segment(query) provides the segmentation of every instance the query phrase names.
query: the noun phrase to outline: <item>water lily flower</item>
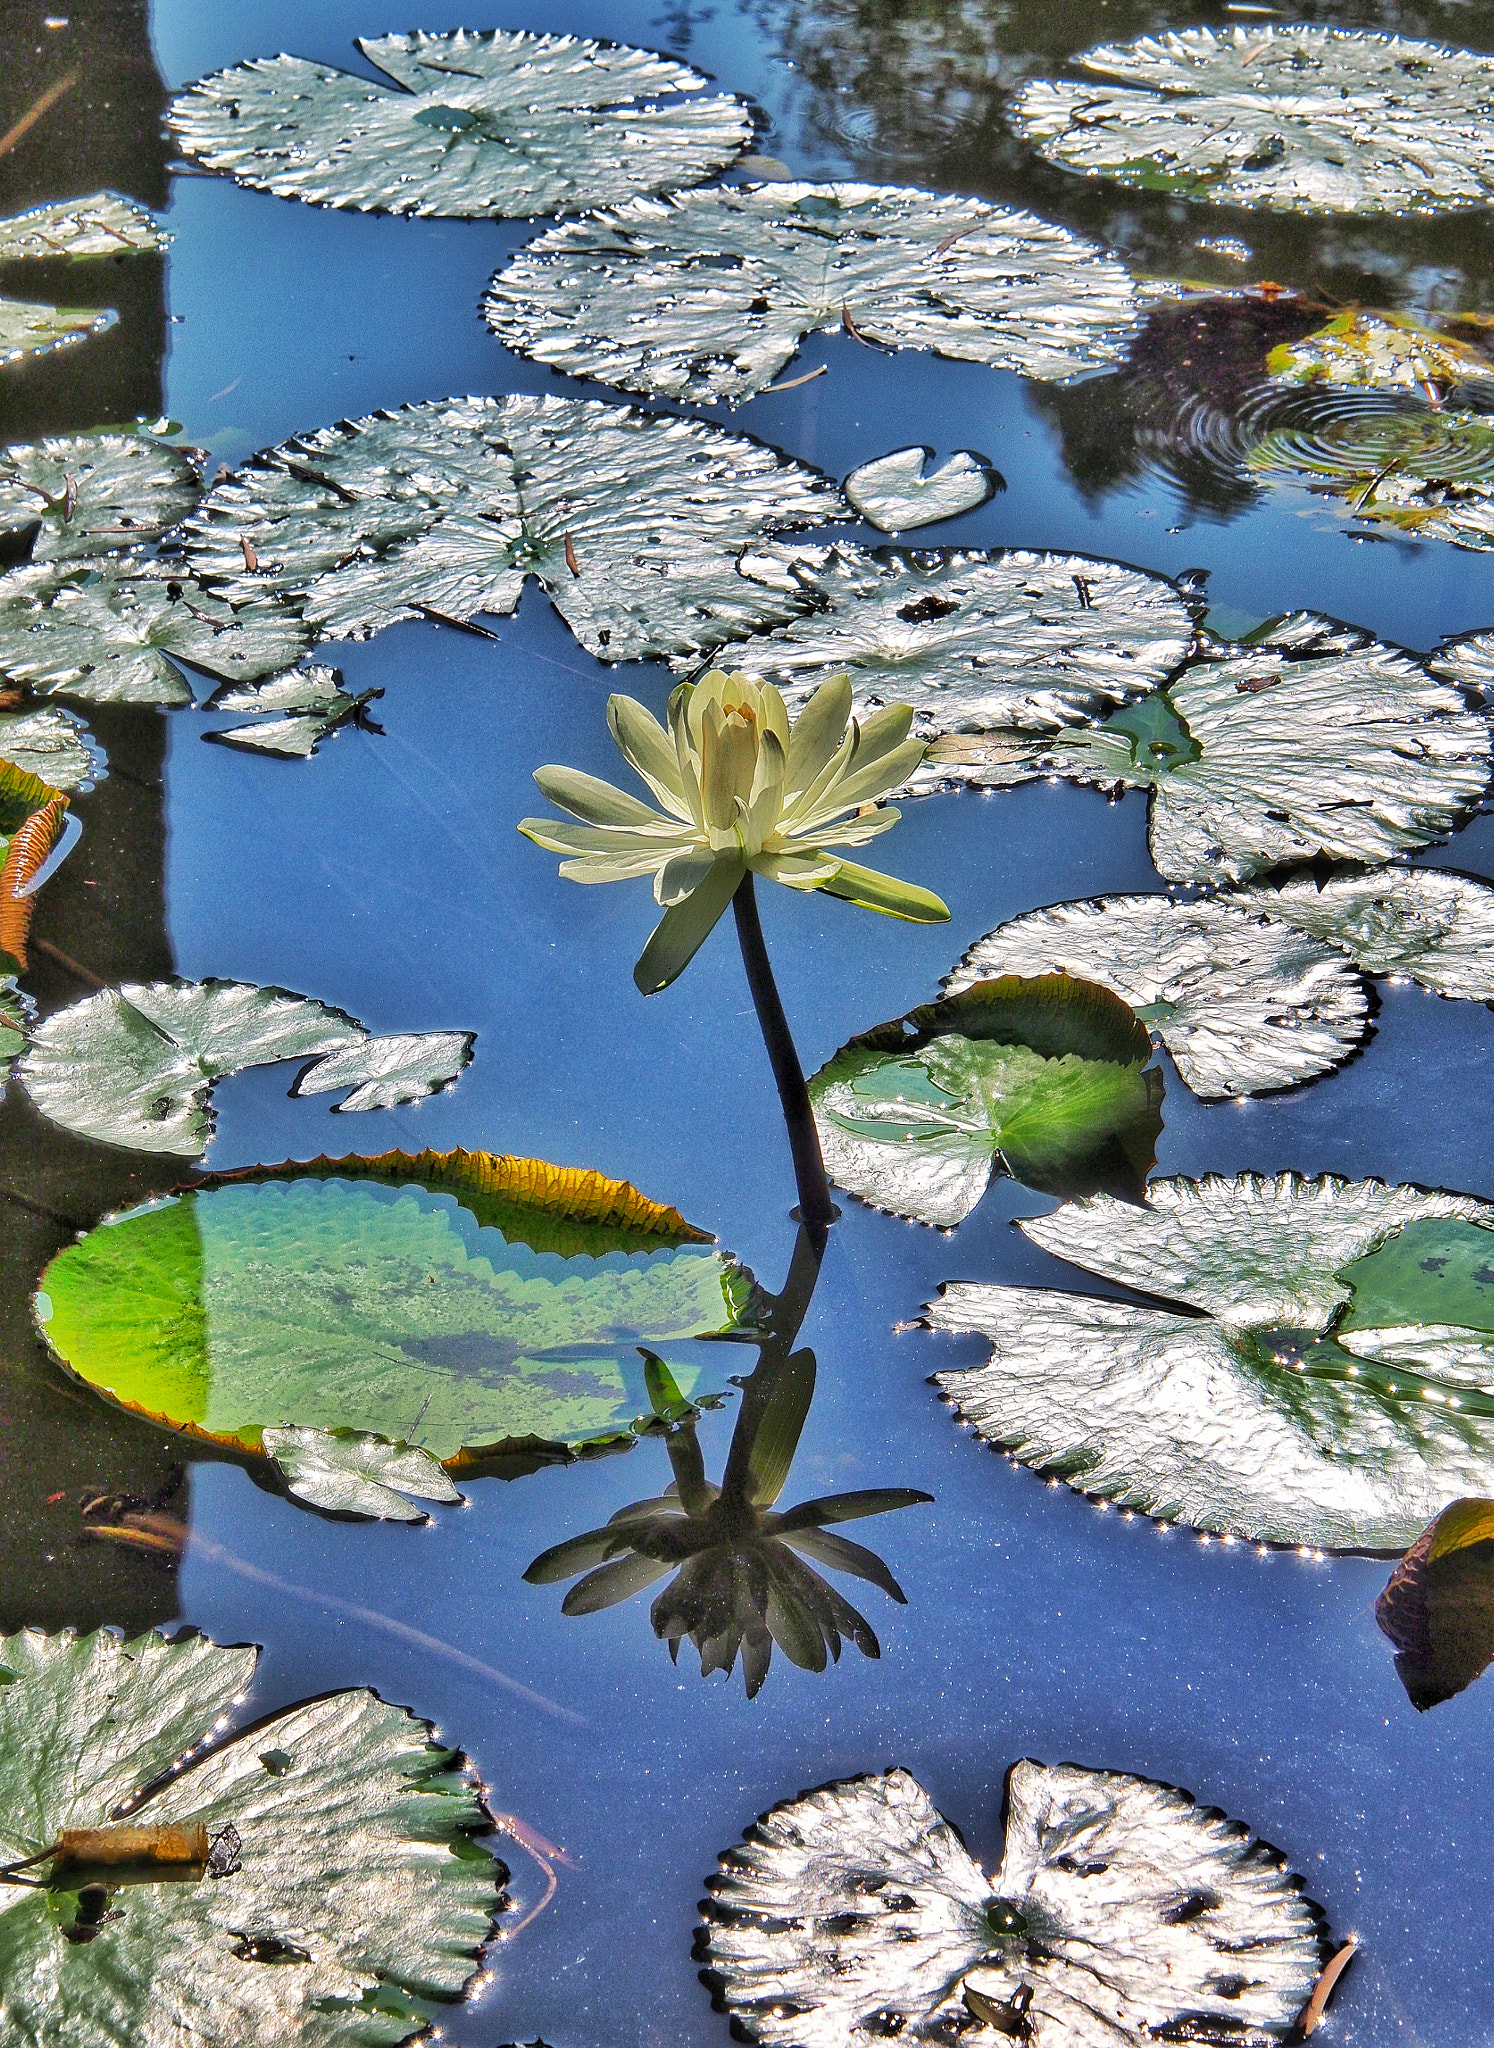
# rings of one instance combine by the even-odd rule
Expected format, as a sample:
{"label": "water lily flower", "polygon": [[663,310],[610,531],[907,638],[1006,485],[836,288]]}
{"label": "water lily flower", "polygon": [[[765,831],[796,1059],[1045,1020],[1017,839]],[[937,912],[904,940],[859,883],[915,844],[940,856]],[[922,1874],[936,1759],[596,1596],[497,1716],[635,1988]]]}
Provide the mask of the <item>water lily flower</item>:
{"label": "water lily flower", "polygon": [[858,849],[895,825],[900,813],[878,802],[908,777],[924,757],[924,743],[908,738],[914,713],[903,705],[884,708],[862,723],[851,717],[852,689],[845,675],[822,683],[792,725],[780,691],[745,677],[712,670],[697,683],[676,688],[669,702],[667,732],[643,705],[623,695],[610,697],[607,718],[617,746],[657,799],[658,809],[590,774],[554,764],[535,771],[544,796],[580,823],[529,817],[518,828],[538,845],[564,856],[559,873],[578,882],[597,883],[653,876],[655,898],[665,911],[635,968],[635,980],[645,995],[665,988],[681,973],[730,904],[745,876],[755,873],[800,890],[819,890],[892,916],[922,922],[946,921],[950,912],[937,895],[846,859],[840,849]]}

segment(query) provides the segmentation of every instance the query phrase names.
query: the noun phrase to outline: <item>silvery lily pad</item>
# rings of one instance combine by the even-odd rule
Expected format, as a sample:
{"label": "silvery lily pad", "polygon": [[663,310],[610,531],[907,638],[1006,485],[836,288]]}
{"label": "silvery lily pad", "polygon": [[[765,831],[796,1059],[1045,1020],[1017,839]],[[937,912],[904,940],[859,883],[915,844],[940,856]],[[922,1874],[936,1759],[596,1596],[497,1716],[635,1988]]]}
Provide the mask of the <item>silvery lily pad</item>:
{"label": "silvery lily pad", "polygon": [[970,1214],[996,1174],[1005,1173],[1045,1191],[1070,1195],[1103,1189],[1141,1201],[1162,1124],[1160,1071],[1147,1068],[1152,1045],[1146,1028],[1111,991],[1065,974],[1050,972],[1031,980],[1012,975],[977,981],[959,993],[856,1036],[810,1079],[809,1090],[826,1169],[836,1184],[880,1209],[948,1229]]}
{"label": "silvery lily pad", "polygon": [[184,661],[215,676],[246,680],[280,671],[299,658],[311,636],[291,605],[248,595],[231,605],[184,573],[178,579],[159,563],[99,563],[62,578],[52,564],[20,569],[0,578],[0,673],[45,695],[58,694],[93,703],[135,703],[180,708],[194,703],[194,690],[174,661]]}
{"label": "silvery lily pad", "polygon": [[750,111],[736,98],[701,95],[707,80],[687,66],[649,51],[568,36],[459,29],[446,34],[415,33],[356,39],[360,52],[393,82],[387,85],[290,55],[254,60],[199,81],[173,103],[169,124],[186,154],[250,187],[344,209],[460,217],[524,217],[617,203],[639,192],[693,184],[728,165],[753,132]]}
{"label": "silvery lily pad", "polygon": [[233,685],[215,695],[207,709],[280,715],[265,718],[265,722],[205,732],[203,739],[284,758],[305,759],[315,754],[321,742],[348,722],[358,722],[368,703],[384,695],[381,688],[354,695],[343,690],[339,670],[313,663],[257,685]]}
{"label": "silvery lily pad", "polygon": [[1494,128],[1488,109],[1494,90],[1494,59],[1474,52],[1357,30],[1263,23],[1183,32],[1091,49],[1074,62],[1111,83],[1030,82],[1016,102],[1017,126],[1053,161],[1069,169],[1175,195],[1220,204],[1311,212],[1368,213],[1437,212],[1485,205],[1494,191]]}
{"label": "silvery lily pad", "polygon": [[417,1102],[448,1087],[471,1062],[474,1032],[436,1032],[365,1038],[327,1054],[299,1076],[291,1092],[298,1097],[352,1087],[352,1093],[333,1107],[340,1111],[362,1111]]}
{"label": "silvery lily pad", "polygon": [[0,262],[9,263],[28,258],[53,259],[64,256],[76,260],[118,255],[122,251],[157,250],[172,239],[158,227],[151,213],[127,199],[105,190],[87,198],[46,204],[0,220]]}
{"label": "silvery lily pad", "polygon": [[103,433],[53,437],[34,444],[16,444],[0,450],[0,532],[29,536],[29,561],[99,567],[98,561],[160,538],[197,503],[201,485],[195,450],[177,448],[149,434]]}
{"label": "silvery lily pad", "polygon": [[704,650],[790,616],[806,606],[738,576],[735,562],[743,547],[779,531],[845,516],[838,492],[824,478],[754,441],[687,418],[650,417],[628,408],[553,398],[440,400],[322,430],[270,450],[211,493],[189,527],[191,567],[231,605],[279,591],[294,597],[308,625],[325,637],[366,635],[397,619],[425,614],[466,621],[480,612],[511,613],[532,573],[588,652],[611,661]]}
{"label": "silvery lily pad", "polygon": [[986,503],[997,487],[990,465],[968,451],[958,451],[943,465],[925,476],[924,467],[929,451],[920,445],[896,451],[860,466],[846,477],[842,488],[855,511],[881,531],[893,532],[925,526],[963,514]]}
{"label": "silvery lily pad", "polygon": [[1002,1861],[989,1881],[916,1780],[903,1770],[835,1782],[766,1812],[720,1860],[695,1945],[714,1993],[746,2038],[770,2048],[866,2048],[893,2035],[906,2041],[997,2048],[1014,2039],[1050,2048],[1140,2048],[1151,2041],[1228,2041],[1254,2048],[1285,2040],[1318,1975],[1325,1950],[1321,1917],[1279,1853],[1181,1790],[1127,1774],[1022,1760],[1007,1774]]}
{"label": "silvery lily pad", "polygon": [[1105,1279],[1178,1306],[1178,1312],[1094,1295],[954,1282],[924,1314],[928,1328],[987,1335],[994,1347],[988,1365],[935,1375],[942,1392],[983,1438],[1089,1494],[1212,1532],[1272,1542],[1347,1550],[1405,1549],[1440,1509],[1459,1496],[1494,1493],[1494,1332],[1461,1319],[1494,1320],[1467,1273],[1494,1258],[1494,1207],[1475,1198],[1362,1180],[1249,1175],[1152,1181],[1146,1210],[1096,1196],[1018,1226],[1040,1247]]}
{"label": "silvery lily pad", "polygon": [[262,1445],[286,1482],[290,1494],[318,1508],[384,1520],[421,1521],[428,1518],[416,1501],[456,1504],[464,1499],[439,1462],[422,1448],[364,1432],[293,1427],[263,1429]]}
{"label": "silvery lily pad", "polygon": [[975,943],[942,985],[949,995],[996,975],[1066,972],[1112,988],[1166,1047],[1186,1085],[1206,1100],[1289,1088],[1336,1067],[1360,1045],[1367,1029],[1368,1004],[1360,977],[1335,947],[1284,924],[1266,922],[1286,892],[1263,890],[1240,897],[1181,902],[1164,895],[1123,895],[1057,905],[1012,919]]}
{"label": "silvery lily pad", "polygon": [[52,706],[28,708],[17,712],[0,713],[0,758],[40,778],[54,789],[70,792],[91,790],[107,774],[106,755],[80,717]]}
{"label": "silvery lily pad", "polygon": [[424,2031],[432,2007],[460,1996],[501,1909],[507,1872],[471,1839],[492,1824],[460,1755],[433,1742],[430,1726],[366,1690],[333,1692],[241,1729],[230,1725],[254,1678],[257,1650],[221,1647],[195,1634],[125,1640],[103,1630],[91,1635],[21,1633],[0,1639],[0,1854],[8,1863],[69,1845],[107,1850],[109,1824],[120,1816],[151,1839],[197,1845],[200,1860],[172,1872],[93,1866],[109,1892],[107,1915],[90,1917],[75,1874],[54,1855],[48,1880],[36,1888],[9,1885],[0,1924],[0,2034],[50,2048],[171,2048],[187,2040],[237,2048],[291,2040],[310,2048],[370,2048]]}
{"label": "silvery lily pad", "polygon": [[1438,869],[1412,869],[1396,865],[1359,875],[1325,878],[1297,877],[1277,888],[1246,889],[1230,900],[1254,917],[1280,921],[1346,953],[1367,974],[1407,979],[1440,996],[1494,1003],[1494,888],[1479,880]]}
{"label": "silvery lily pad", "polygon": [[1267,366],[1272,377],[1284,382],[1354,388],[1426,390],[1429,385],[1445,387],[1494,378],[1494,362],[1474,348],[1409,315],[1351,308],[1301,340],[1282,343],[1268,353]]}
{"label": "silvery lily pad", "polygon": [[79,1135],[138,1150],[196,1157],[205,1149],[214,1129],[207,1099],[214,1080],[242,1068],[321,1053],[364,1041],[364,1028],[345,1013],[283,990],[225,981],[161,982],[105,990],[50,1016],[34,1031],[18,1077],[41,1114]]}
{"label": "silvery lily pad", "polygon": [[1378,863],[1423,846],[1458,827],[1481,795],[1490,776],[1488,724],[1412,657],[1310,618],[1307,632],[1285,631],[1282,643],[1234,649],[1195,660],[1164,687],[1097,724],[1064,726],[1043,737],[1013,728],[937,737],[910,786],[916,791],[960,782],[1003,787],[1045,775],[1153,791],[1148,841],[1156,868],[1170,881],[1204,883],[1242,880],[1270,867],[1327,859]]}
{"label": "silvery lily pad", "polygon": [[1173,585],[1162,578],[1085,557],[1020,551],[867,553],[842,542],[830,547],[781,542],[744,551],[741,576],[807,608],[804,616],[731,650],[731,666],[775,684],[799,708],[826,672],[844,669],[852,679],[858,716],[889,703],[907,703],[915,709],[915,735],[924,740],[1016,726],[1038,734],[1106,713],[1151,689],[1183,661],[1194,636],[1192,616]]}
{"label": "silvery lily pad", "polygon": [[107,330],[115,322],[111,311],[94,308],[62,308],[43,303],[0,298],[0,364],[12,363]]}
{"label": "silvery lily pad", "polygon": [[483,310],[503,345],[569,374],[648,394],[701,402],[745,399],[769,386],[810,332],[847,330],[878,346],[923,349],[1043,378],[1064,379],[1119,360],[1139,320],[1130,273],[1090,242],[1026,212],[904,187],[776,182],[646,198],[542,233],[493,277]]}
{"label": "silvery lily pad", "polygon": [[0,975],[0,1101],[4,1096],[6,1083],[14,1063],[25,1048],[34,1014],[34,1006],[30,997],[19,989],[13,975]]}

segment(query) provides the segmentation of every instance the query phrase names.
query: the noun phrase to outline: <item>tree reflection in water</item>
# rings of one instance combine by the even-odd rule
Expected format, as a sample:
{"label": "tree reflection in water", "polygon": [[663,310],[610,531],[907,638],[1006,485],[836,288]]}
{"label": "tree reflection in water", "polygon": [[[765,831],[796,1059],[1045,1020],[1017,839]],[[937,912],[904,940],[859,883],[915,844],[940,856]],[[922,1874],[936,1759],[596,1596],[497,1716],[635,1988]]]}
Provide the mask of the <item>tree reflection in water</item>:
{"label": "tree reflection in water", "polygon": [[822,1672],[848,1638],[867,1658],[881,1655],[877,1637],[866,1619],[815,1569],[815,1564],[868,1581],[901,1605],[906,1597],[881,1558],[829,1526],[929,1501],[932,1495],[906,1488],[869,1489],[810,1500],[783,1512],[776,1509],[815,1394],[816,1362],[812,1350],[792,1348],[810,1304],[823,1253],[823,1236],[801,1227],[785,1286],[762,1304],[759,1366],[742,1384],[742,1406],[720,1486],[707,1479],[696,1431],[697,1410],[684,1401],[662,1361],[645,1353],[650,1400],[664,1429],[674,1480],[662,1495],[620,1508],[605,1527],[565,1541],[537,1557],[523,1576],[531,1584],[550,1584],[584,1573],[563,1601],[562,1612],[575,1617],[616,1605],[674,1573],[651,1607],[652,1626],[674,1659],[687,1636],[700,1653],[702,1675],[731,1671],[740,1652],[747,1697],[756,1695],[768,1672],[774,1643],[799,1668]]}

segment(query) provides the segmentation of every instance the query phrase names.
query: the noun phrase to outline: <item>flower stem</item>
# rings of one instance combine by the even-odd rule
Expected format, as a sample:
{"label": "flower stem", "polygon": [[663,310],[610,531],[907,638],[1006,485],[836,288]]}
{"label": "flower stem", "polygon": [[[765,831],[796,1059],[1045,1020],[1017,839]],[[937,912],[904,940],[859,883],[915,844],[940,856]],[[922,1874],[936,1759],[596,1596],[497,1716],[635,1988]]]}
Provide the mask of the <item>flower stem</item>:
{"label": "flower stem", "polygon": [[840,1213],[832,1201],[803,1072],[772,973],[756,903],[753,873],[747,870],[732,900],[746,975],[773,1072],[787,1127],[798,1190],[800,1219],[811,1232],[824,1232]]}

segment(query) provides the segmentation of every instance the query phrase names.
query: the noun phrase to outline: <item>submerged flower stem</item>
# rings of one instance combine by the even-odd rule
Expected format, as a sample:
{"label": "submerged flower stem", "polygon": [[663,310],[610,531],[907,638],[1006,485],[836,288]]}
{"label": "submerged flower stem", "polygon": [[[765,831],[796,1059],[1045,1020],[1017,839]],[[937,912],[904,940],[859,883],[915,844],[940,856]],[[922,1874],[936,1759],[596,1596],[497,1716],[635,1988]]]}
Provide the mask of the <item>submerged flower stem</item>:
{"label": "submerged flower stem", "polygon": [[746,871],[732,899],[744,967],[773,1072],[787,1126],[799,1197],[800,1217],[810,1232],[824,1233],[840,1214],[832,1201],[803,1072],[772,973],[755,897],[753,872]]}

